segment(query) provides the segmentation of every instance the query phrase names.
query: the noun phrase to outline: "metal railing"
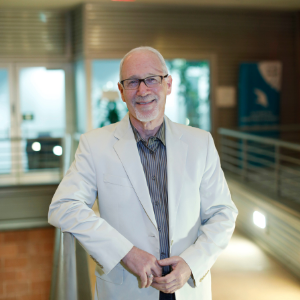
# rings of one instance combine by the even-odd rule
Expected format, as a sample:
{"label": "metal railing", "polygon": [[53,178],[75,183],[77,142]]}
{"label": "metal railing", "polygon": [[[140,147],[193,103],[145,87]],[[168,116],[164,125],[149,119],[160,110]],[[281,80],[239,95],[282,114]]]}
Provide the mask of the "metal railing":
{"label": "metal railing", "polygon": [[[283,197],[300,203],[300,143],[297,143],[284,140],[287,136],[289,141],[293,135],[294,140],[299,138],[300,131],[295,126],[291,136],[288,129],[278,129],[270,131],[266,131],[266,129],[258,129],[251,132],[246,132],[222,128],[218,129],[221,136],[220,147],[221,162],[223,169],[239,176],[241,180],[248,184],[262,188],[267,191],[272,193],[278,197]],[[271,138],[267,136],[274,136]]]}
{"label": "metal railing", "polygon": [[[50,300],[92,300],[92,295],[89,272],[88,259],[88,254],[72,234],[68,232],[61,232],[61,229],[56,228],[54,252],[52,278],[50,296]],[[74,155],[78,145],[80,134],[75,134],[71,137],[70,135],[65,136],[64,141],[64,151],[63,162],[61,167],[62,175],[66,173],[71,163],[74,159]]]}
{"label": "metal railing", "polygon": [[61,233],[60,229],[56,229],[53,265],[51,288],[50,300],[92,300],[92,295],[89,274],[87,254],[86,252],[70,232]]}
{"label": "metal railing", "polygon": [[9,186],[33,184],[52,184],[59,183],[74,157],[74,154],[78,144],[78,134],[71,135],[67,134],[63,137],[48,137],[26,138],[0,138],[0,186]]}

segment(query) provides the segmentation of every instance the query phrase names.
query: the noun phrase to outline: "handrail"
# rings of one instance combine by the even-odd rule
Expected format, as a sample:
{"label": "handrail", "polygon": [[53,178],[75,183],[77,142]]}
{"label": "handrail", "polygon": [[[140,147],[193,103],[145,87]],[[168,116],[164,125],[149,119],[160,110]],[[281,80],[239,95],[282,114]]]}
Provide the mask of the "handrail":
{"label": "handrail", "polygon": [[218,131],[219,134],[233,137],[243,139],[259,142],[270,145],[274,145],[276,146],[283,147],[294,150],[299,150],[300,152],[300,145],[295,143],[287,142],[280,140],[272,138],[259,136],[249,133],[242,132],[230,129],[223,128],[219,128]]}
{"label": "handrail", "polygon": [[[73,161],[76,149],[78,145],[80,135],[78,132],[73,134],[66,134],[62,137],[38,137],[34,138],[14,137],[0,138],[0,186],[16,186],[26,184],[32,185],[41,184],[58,184],[70,166],[71,162]],[[55,149],[56,145],[62,148],[57,150],[63,153],[58,153]],[[37,142],[35,146],[33,145]]]}
{"label": "handrail", "polygon": [[62,233],[60,229],[56,228],[53,267],[50,300],[91,300],[92,296],[89,276],[87,254],[86,252],[71,233],[67,232]]}
{"label": "handrail", "polygon": [[[61,230],[56,227],[53,266],[50,300],[92,300],[92,295],[89,274],[87,253],[85,250],[71,233],[67,232],[61,232]],[[78,144],[78,138],[67,135],[64,141],[65,155],[64,153],[63,176],[65,174],[71,162],[73,161],[75,152],[76,144]]]}
{"label": "handrail", "polygon": [[[218,131],[221,137],[220,142],[220,152],[222,168],[227,172],[233,175],[237,175],[238,180],[241,180],[251,186],[255,189],[261,189],[263,193],[270,194],[280,201],[292,201],[291,205],[295,205],[299,202],[300,188],[300,144],[281,140],[272,137],[260,136],[256,133],[242,132],[239,130],[220,128]],[[264,136],[268,131],[264,130]]]}
{"label": "handrail", "polygon": [[54,262],[52,278],[51,295],[50,300],[77,300],[77,288],[76,267],[75,244],[75,239],[72,234],[68,233],[61,233],[60,229],[56,229],[56,239],[54,257]]}
{"label": "handrail", "polygon": [[244,126],[240,126],[235,130],[248,131],[254,132],[265,131],[272,131],[289,132],[300,131],[300,124],[288,124],[284,125],[262,125]]}

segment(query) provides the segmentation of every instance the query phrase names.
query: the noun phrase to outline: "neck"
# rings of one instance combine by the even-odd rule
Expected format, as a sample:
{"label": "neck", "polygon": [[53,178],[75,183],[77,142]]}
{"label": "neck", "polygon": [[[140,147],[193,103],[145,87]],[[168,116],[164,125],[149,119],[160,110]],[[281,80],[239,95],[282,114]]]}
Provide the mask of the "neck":
{"label": "neck", "polygon": [[148,142],[148,140],[151,136],[155,136],[155,135],[158,131],[160,127],[163,122],[163,116],[160,117],[148,122],[142,122],[130,114],[129,116],[132,124],[136,129],[144,140]]}

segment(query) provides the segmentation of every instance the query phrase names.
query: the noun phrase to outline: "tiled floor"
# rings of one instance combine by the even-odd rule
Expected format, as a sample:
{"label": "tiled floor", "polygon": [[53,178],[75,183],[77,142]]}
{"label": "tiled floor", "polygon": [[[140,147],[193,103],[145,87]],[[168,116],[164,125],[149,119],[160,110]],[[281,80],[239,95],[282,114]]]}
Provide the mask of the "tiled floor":
{"label": "tiled floor", "polygon": [[[211,271],[212,273],[212,288],[213,300],[300,300],[300,280],[295,277],[279,263],[269,256],[251,241],[238,233],[235,233],[228,246],[218,259]],[[95,279],[94,271],[95,265],[93,260],[89,259],[92,289],[94,293]]]}

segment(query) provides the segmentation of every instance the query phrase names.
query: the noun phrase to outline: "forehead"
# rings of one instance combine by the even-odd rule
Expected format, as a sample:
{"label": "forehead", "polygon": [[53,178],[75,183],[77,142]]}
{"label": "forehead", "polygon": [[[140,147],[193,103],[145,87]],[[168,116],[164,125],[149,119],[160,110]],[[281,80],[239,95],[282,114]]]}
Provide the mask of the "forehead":
{"label": "forehead", "polygon": [[144,78],[150,75],[162,75],[163,71],[162,64],[157,55],[150,51],[137,51],[129,55],[124,61],[122,68],[122,78],[124,79],[132,77]]}

